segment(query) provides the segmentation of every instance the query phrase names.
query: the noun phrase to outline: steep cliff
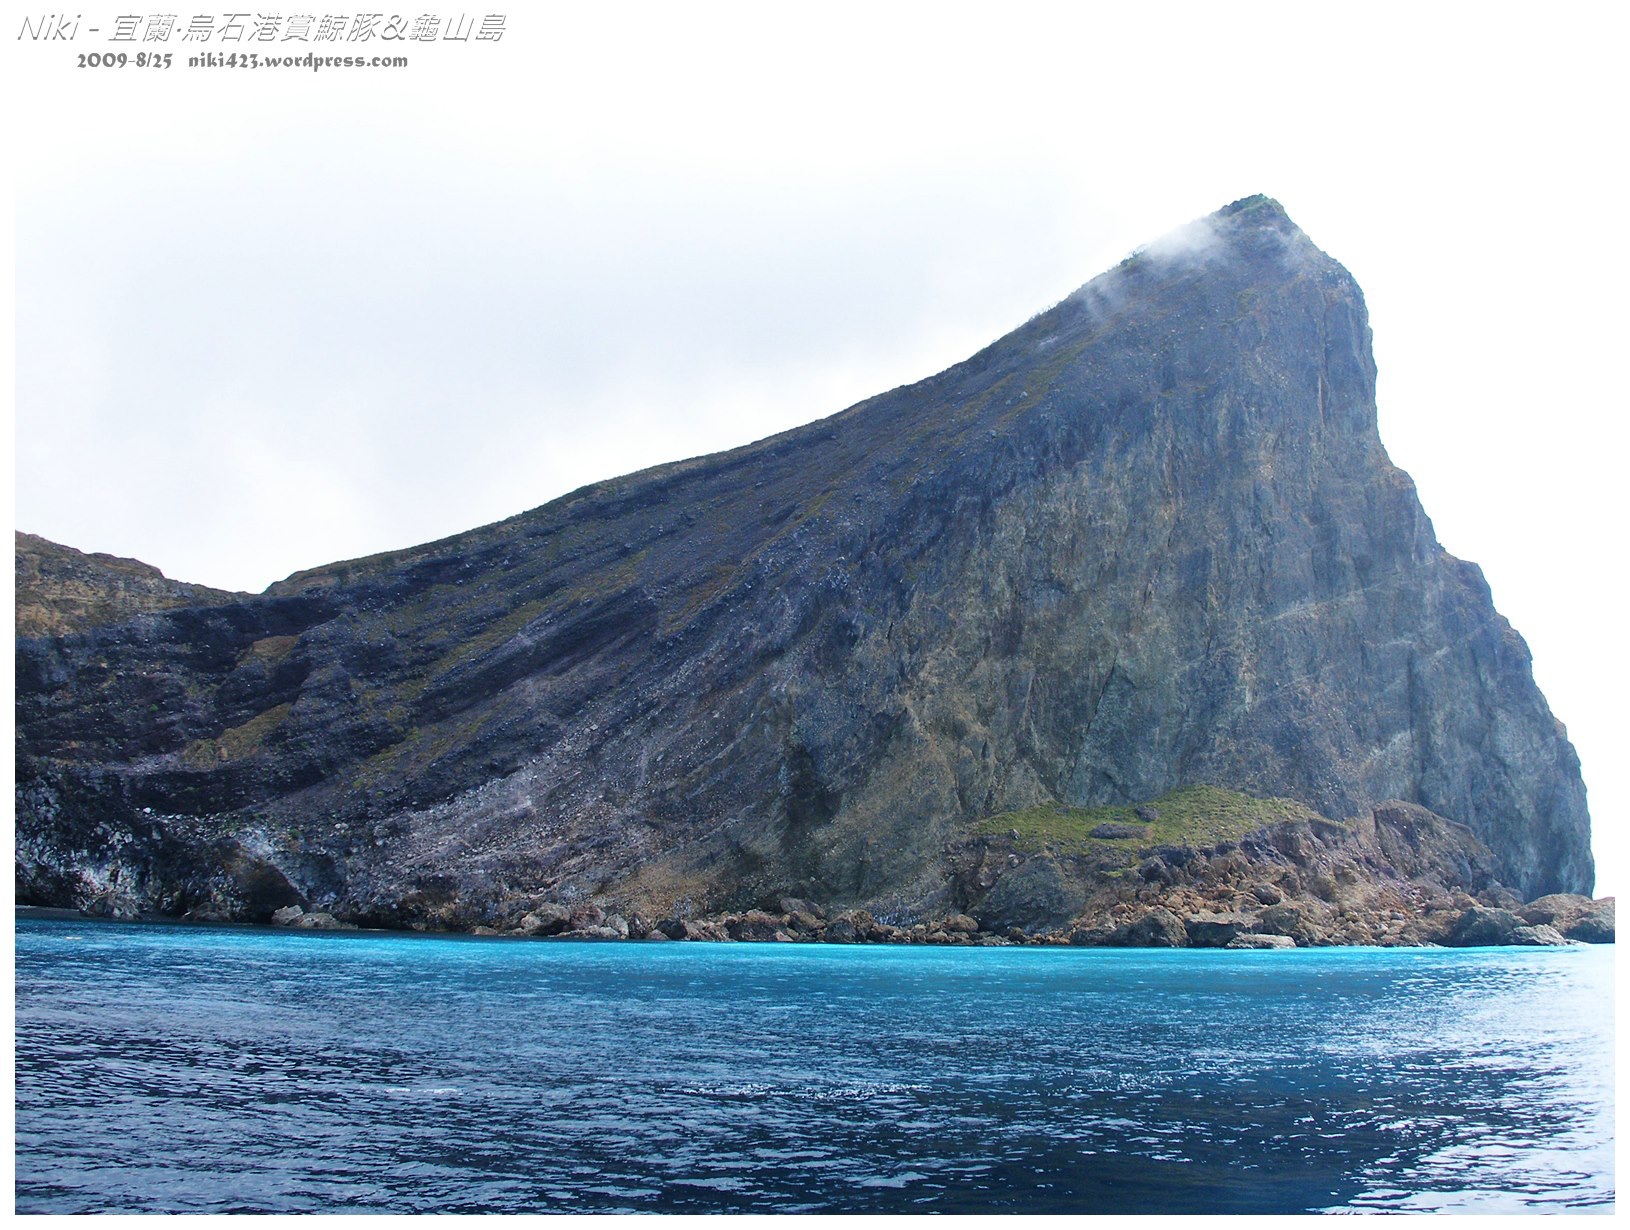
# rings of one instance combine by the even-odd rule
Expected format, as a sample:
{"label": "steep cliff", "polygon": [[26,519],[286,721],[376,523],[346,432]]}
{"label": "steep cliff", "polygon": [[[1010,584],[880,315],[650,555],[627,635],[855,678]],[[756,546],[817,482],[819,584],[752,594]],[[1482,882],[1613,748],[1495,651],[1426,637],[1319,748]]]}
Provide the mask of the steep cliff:
{"label": "steep cliff", "polygon": [[30,637],[60,635],[125,621],[146,612],[183,607],[214,605],[241,600],[249,596],[170,580],[157,568],[139,561],[101,553],[89,555],[29,533],[15,533],[15,606],[17,635]]}
{"label": "steep cliff", "polygon": [[1576,755],[1533,683],[1526,645],[1495,610],[1478,569],[1443,552],[1407,476],[1390,464],[1377,433],[1369,327],[1360,289],[1265,197],[1232,204],[1174,241],[1141,252],[960,365],[811,425],[746,447],[590,486],[529,513],[434,544],[300,573],[258,597],[17,644],[19,898],[62,903],[119,881],[148,904],[252,916],[294,901],[360,920],[403,923],[460,909],[475,919],[526,897],[605,900],[657,916],[792,897],[921,917],[951,908],[957,850],[992,817],[1042,807],[1132,804],[1198,783],[1292,799],[1339,821],[1396,798],[1465,825],[1491,850],[1496,876],[1525,897],[1592,887],[1587,810]]}

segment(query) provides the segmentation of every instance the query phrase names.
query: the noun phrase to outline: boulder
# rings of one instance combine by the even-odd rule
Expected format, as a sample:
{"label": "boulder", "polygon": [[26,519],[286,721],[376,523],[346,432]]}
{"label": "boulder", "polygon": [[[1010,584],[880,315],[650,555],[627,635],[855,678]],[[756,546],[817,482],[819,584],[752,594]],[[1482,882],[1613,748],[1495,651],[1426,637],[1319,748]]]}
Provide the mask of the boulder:
{"label": "boulder", "polygon": [[773,941],[781,932],[783,919],[761,910],[751,910],[744,914],[728,916],[723,923],[731,940],[744,941]]}
{"label": "boulder", "polygon": [[824,930],[826,924],[822,921],[820,916],[805,910],[788,913],[786,917],[786,926],[795,933],[807,936],[819,936]]}
{"label": "boulder", "polygon": [[823,939],[830,943],[855,943],[859,941],[859,934],[851,919],[845,916],[839,916],[828,924],[823,933]]}
{"label": "boulder", "polygon": [[1053,855],[1043,854],[1031,858],[1004,874],[973,912],[983,930],[1000,931],[1014,927],[1038,933],[1062,927],[1078,916],[1086,902],[1085,892],[1078,880]]}
{"label": "boulder", "polygon": [[794,916],[801,914],[812,916],[817,920],[826,918],[826,909],[818,904],[805,899],[794,897],[782,897],[779,902],[780,912],[784,915]]}
{"label": "boulder", "polygon": [[1261,934],[1243,933],[1235,936],[1224,947],[1235,950],[1254,949],[1268,950],[1279,949],[1292,949],[1297,946],[1294,940],[1288,936],[1273,934]]}
{"label": "boulder", "polygon": [[979,928],[978,922],[967,914],[957,913],[947,917],[940,923],[940,927],[946,932],[950,933],[970,935],[977,932]]}
{"label": "boulder", "polygon": [[1292,939],[1298,946],[1309,947],[1318,943],[1319,934],[1302,909],[1289,903],[1282,903],[1263,910],[1255,917],[1253,931],[1260,935],[1278,935]]}
{"label": "boulder", "polygon": [[1280,905],[1284,900],[1284,895],[1278,887],[1269,883],[1263,882],[1253,886],[1250,891],[1258,902],[1266,906]]}
{"label": "boulder", "polygon": [[1564,946],[1571,942],[1553,927],[1545,924],[1516,928],[1511,934],[1510,944],[1526,946]]}
{"label": "boulder", "polygon": [[290,926],[297,922],[305,913],[301,906],[291,905],[279,909],[273,912],[271,919],[272,924],[280,926]]}
{"label": "boulder", "polygon": [[1190,947],[1225,947],[1238,936],[1250,933],[1256,921],[1249,916],[1239,912],[1217,913],[1206,912],[1189,916],[1183,923]]}
{"label": "boulder", "polygon": [[600,925],[595,925],[577,929],[564,933],[563,938],[576,939],[617,940],[625,939],[626,935],[611,927]]}
{"label": "boulder", "polygon": [[828,921],[824,935],[826,941],[843,943],[874,942],[879,936],[878,925],[874,917],[867,910],[849,910]]}
{"label": "boulder", "polygon": [[1615,935],[1615,899],[1610,897],[1597,900],[1574,894],[1551,894],[1519,907],[1515,912],[1530,925],[1549,925],[1571,940],[1590,943],[1613,943]]}
{"label": "boulder", "polygon": [[1187,931],[1182,921],[1167,908],[1156,906],[1110,933],[1104,942],[1112,946],[1169,948],[1186,947],[1189,942]]}
{"label": "boulder", "polygon": [[1173,869],[1166,860],[1155,855],[1138,865],[1137,874],[1147,883],[1169,886],[1175,883],[1176,877]]}
{"label": "boulder", "polygon": [[1514,892],[1502,884],[1494,883],[1478,895],[1479,902],[1487,907],[1510,910],[1514,912],[1520,909],[1523,904],[1522,899]]}
{"label": "boulder", "polygon": [[1562,933],[1570,940],[1588,943],[1615,943],[1615,898],[1609,897],[1594,902],[1575,919],[1562,928]]}
{"label": "boulder", "polygon": [[1510,910],[1483,906],[1474,904],[1465,910],[1449,929],[1446,940],[1449,945],[1460,947],[1503,946],[1523,943],[1515,934],[1526,927],[1524,920]]}
{"label": "boulder", "polygon": [[547,936],[559,934],[571,928],[570,913],[564,906],[553,903],[545,903],[523,916],[515,929],[518,934],[526,936]]}
{"label": "boulder", "polygon": [[628,939],[645,939],[653,929],[654,924],[638,912],[634,912],[628,916],[626,922]]}
{"label": "boulder", "polygon": [[682,923],[683,933],[682,938],[693,941],[720,942],[731,938],[722,922],[706,920],[690,920]]}
{"label": "boulder", "polygon": [[1148,831],[1146,826],[1112,822],[1096,825],[1088,835],[1093,838],[1107,840],[1145,837]]}
{"label": "boulder", "polygon": [[571,907],[568,916],[568,930],[582,930],[600,925],[604,922],[605,912],[591,902],[582,902]]}

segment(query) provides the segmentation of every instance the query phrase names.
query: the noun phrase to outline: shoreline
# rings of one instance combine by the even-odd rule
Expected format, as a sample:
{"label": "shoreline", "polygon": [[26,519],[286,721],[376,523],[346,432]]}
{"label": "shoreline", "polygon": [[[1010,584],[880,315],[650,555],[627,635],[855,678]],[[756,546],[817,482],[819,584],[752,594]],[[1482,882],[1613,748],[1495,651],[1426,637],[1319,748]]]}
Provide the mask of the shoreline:
{"label": "shoreline", "polygon": [[[324,921],[301,926],[288,922],[203,919],[147,913],[134,917],[112,917],[67,907],[15,904],[13,922],[23,920],[240,929],[259,931],[486,940],[648,944],[653,941],[706,943],[793,944],[849,947],[1044,948],[1159,950],[1267,951],[1369,949],[1380,951],[1433,950],[1463,948],[1589,947],[1614,945],[1616,938],[1579,939],[1562,936],[1556,941],[1505,938],[1510,942],[1412,943],[1361,943],[1333,942],[1298,944],[1289,937],[1241,935],[1286,942],[1235,942],[1239,935],[1220,943],[1141,943],[1112,940],[1102,932],[1055,932],[1019,936],[933,929],[923,923],[906,930],[881,924],[852,938],[831,938],[819,933],[790,934],[778,927],[777,934],[731,934],[731,926],[765,922],[742,915],[729,915],[677,924],[686,932],[675,937],[653,925],[644,935],[607,933],[611,928],[528,934],[479,926],[470,929],[362,926],[323,915]],[[1585,900],[1611,911],[1614,897]],[[1192,919],[1203,927],[1214,920]]]}

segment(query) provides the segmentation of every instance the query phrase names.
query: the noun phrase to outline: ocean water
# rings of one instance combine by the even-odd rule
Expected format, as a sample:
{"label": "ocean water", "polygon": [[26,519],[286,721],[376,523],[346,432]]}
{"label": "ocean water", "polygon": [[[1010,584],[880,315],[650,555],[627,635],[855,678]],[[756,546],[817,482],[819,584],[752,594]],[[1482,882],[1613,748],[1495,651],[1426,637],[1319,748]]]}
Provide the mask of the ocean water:
{"label": "ocean water", "polygon": [[1613,949],[1191,951],[544,942],[19,919],[16,934],[16,1204],[18,1212],[850,1212],[1225,1213],[1388,1210],[1613,1211]]}

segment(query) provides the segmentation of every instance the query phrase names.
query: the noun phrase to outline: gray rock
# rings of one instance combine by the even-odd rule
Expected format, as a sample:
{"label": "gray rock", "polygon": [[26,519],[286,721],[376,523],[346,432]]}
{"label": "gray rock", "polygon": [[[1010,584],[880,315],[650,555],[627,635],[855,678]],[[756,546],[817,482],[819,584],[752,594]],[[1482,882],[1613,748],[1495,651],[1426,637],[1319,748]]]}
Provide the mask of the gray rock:
{"label": "gray rock", "polygon": [[1085,903],[1085,894],[1078,880],[1065,872],[1055,857],[1043,854],[1029,859],[1006,873],[973,912],[982,929],[998,932],[1015,926],[1033,934],[1062,928],[1077,916]]}
{"label": "gray rock", "polygon": [[1510,933],[1509,943],[1526,946],[1563,946],[1571,942],[1550,925],[1541,924],[1533,926],[1525,926],[1514,928]]}
{"label": "gray rock", "polygon": [[567,917],[567,929],[581,931],[602,925],[606,917],[605,912],[598,906],[590,902],[582,902],[570,907]]}
{"label": "gray rock", "polygon": [[287,926],[296,923],[305,913],[302,907],[295,905],[290,905],[277,910],[272,914],[271,921],[274,925]]}
{"label": "gray rock", "polygon": [[849,918],[840,916],[829,922],[824,931],[823,937],[826,942],[848,944],[858,942],[861,938],[857,929]]}
{"label": "gray rock", "polygon": [[1281,936],[1293,939],[1298,946],[1313,946],[1319,941],[1319,933],[1300,907],[1287,903],[1266,908],[1256,915],[1252,929],[1256,934]]}
{"label": "gray rock", "polygon": [[522,917],[516,930],[521,935],[532,937],[540,937],[560,934],[571,928],[570,913],[565,907],[554,903],[544,903]]}
{"label": "gray rock", "polygon": [[752,910],[745,914],[727,917],[724,924],[730,938],[739,941],[773,941],[782,931],[783,919],[760,910]]}
{"label": "gray rock", "polygon": [[565,933],[563,938],[574,939],[619,940],[626,939],[625,933],[608,926],[596,924],[590,926],[574,929]]}
{"label": "gray rock", "polygon": [[1615,943],[1615,898],[1607,897],[1592,903],[1591,907],[1583,911],[1563,928],[1563,934],[1570,940],[1587,943]]}
{"label": "gray rock", "polygon": [[1190,947],[1225,947],[1237,937],[1250,933],[1256,922],[1251,916],[1236,912],[1221,913],[1205,913],[1188,916],[1183,922]]}
{"label": "gray rock", "polygon": [[1473,905],[1463,913],[1448,933],[1447,944],[1459,947],[1504,946],[1533,941],[1518,938],[1517,933],[1525,928],[1523,920],[1510,910]]}
{"label": "gray rock", "polygon": [[336,919],[332,914],[320,911],[306,912],[292,922],[291,926],[302,929],[335,930],[357,930],[355,924]]}
{"label": "gray rock", "polygon": [[1166,948],[1185,947],[1189,944],[1188,934],[1183,922],[1173,913],[1163,907],[1153,907],[1139,917],[1114,931],[1106,940],[1107,944],[1122,947],[1153,947]]}
{"label": "gray rock", "polygon": [[1120,823],[1104,823],[1096,826],[1091,830],[1089,835],[1094,838],[1108,840],[1144,837],[1148,831],[1146,826]]}
{"label": "gray rock", "polygon": [[1291,949],[1297,946],[1294,940],[1288,936],[1273,934],[1258,934],[1242,933],[1234,936],[1224,947],[1237,950],[1252,949]]}
{"label": "gray rock", "polygon": [[1588,943],[1615,943],[1615,899],[1610,897],[1597,900],[1574,894],[1552,894],[1518,907],[1515,912],[1525,921],[1534,925],[1550,925],[1570,940]]}

